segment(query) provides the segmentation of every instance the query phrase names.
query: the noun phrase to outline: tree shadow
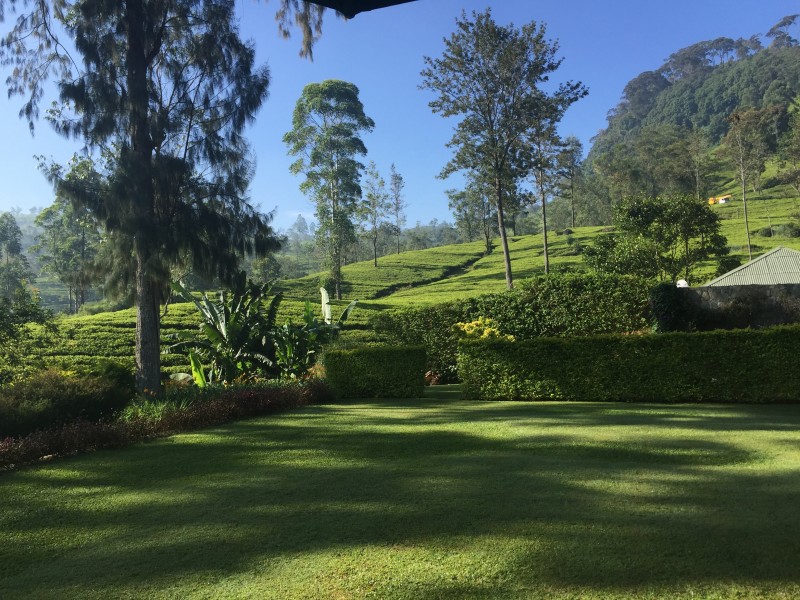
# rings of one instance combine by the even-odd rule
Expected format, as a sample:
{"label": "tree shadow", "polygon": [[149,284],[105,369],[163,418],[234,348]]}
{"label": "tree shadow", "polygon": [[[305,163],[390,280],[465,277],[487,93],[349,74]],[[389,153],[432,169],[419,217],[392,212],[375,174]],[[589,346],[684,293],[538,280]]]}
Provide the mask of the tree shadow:
{"label": "tree shadow", "polygon": [[[143,595],[179,589],[183,581],[220,581],[255,568],[267,578],[280,563],[301,556],[379,546],[389,554],[432,544],[456,555],[479,539],[501,540],[502,576],[488,583],[432,580],[424,590],[427,597],[514,597],[526,590],[549,590],[580,595],[588,590],[625,594],[670,592],[731,582],[763,590],[800,584],[800,522],[796,517],[800,480],[791,469],[760,468],[767,459],[763,451],[718,438],[713,420],[726,414],[712,410],[708,418],[676,406],[655,408],[652,415],[626,407],[468,404],[386,402],[386,416],[375,417],[376,405],[321,406],[166,439],[118,451],[100,452],[10,474],[0,482],[0,597],[115,595],[132,587]],[[786,424],[797,430],[800,412],[768,410],[751,431],[767,431],[786,451],[797,452],[798,438],[787,434]],[[763,409],[788,407],[734,407],[729,417],[746,432],[745,421]],[[649,429],[630,428],[624,437],[592,437],[597,428],[644,424]],[[709,437],[672,437],[664,429],[709,431]],[[581,426],[562,431],[540,425]],[[396,572],[397,586],[412,585]]]}

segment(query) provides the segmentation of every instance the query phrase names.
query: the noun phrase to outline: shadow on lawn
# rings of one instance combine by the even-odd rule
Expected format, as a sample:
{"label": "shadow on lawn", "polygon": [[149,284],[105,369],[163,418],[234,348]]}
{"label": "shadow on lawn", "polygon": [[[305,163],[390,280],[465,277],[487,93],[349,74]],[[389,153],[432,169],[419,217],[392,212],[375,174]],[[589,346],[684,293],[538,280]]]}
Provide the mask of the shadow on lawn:
{"label": "shadow on lawn", "polygon": [[[763,472],[756,467],[762,456],[737,445],[706,439],[643,438],[601,441],[572,432],[502,438],[437,427],[439,419],[366,419],[357,406],[331,406],[255,420],[113,452],[61,461],[54,466],[21,470],[0,480],[0,596],[73,595],[102,589],[111,597],[119,587],[164,593],[184,579],[215,580],[256,569],[268,574],[274,560],[311,552],[370,546],[392,549],[434,543],[452,554],[463,551],[465,541],[500,536],[514,546],[491,589],[465,583],[432,583],[428,597],[509,597],[527,589],[635,591],[729,582],[769,586],[800,583],[800,520],[796,519],[800,485],[795,471]],[[462,409],[455,404],[449,421],[551,420],[589,427],[644,421],[655,427],[699,427],[697,415],[685,422],[681,407],[670,407],[652,421],[616,408],[558,404]],[[774,421],[768,409],[756,428],[782,433],[787,423]],[[734,424],[767,407],[734,408]],[[711,433],[718,425],[704,420]]]}

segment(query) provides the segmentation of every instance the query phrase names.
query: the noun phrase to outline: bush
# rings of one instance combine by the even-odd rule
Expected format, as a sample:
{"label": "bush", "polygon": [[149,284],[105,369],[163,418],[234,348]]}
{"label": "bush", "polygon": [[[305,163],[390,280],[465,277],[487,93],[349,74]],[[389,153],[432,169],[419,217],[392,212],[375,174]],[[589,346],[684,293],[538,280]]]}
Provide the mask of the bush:
{"label": "bush", "polygon": [[426,361],[425,349],[420,346],[387,346],[357,348],[346,350],[329,350],[324,357],[327,380],[338,398],[417,398],[423,395]]}
{"label": "bush", "polygon": [[491,400],[541,400],[677,402],[775,403],[800,401],[800,355],[795,351],[800,343],[800,327],[792,326],[762,330],[724,331],[632,336],[612,335],[577,338],[541,338],[523,342],[465,340],[459,346],[458,367],[467,397]]}
{"label": "bush", "polygon": [[795,238],[800,237],[800,228],[797,224],[793,223],[786,223],[777,225],[773,228],[775,236],[780,236],[790,238]]}
{"label": "bush", "polygon": [[453,329],[454,323],[474,321],[480,317],[491,318],[500,333],[514,336],[518,341],[543,336],[581,336],[605,333],[629,333],[650,328],[650,310],[648,304],[649,281],[638,277],[597,274],[552,274],[524,281],[513,291],[488,295],[422,308],[411,308],[380,315],[373,320],[373,326],[376,330],[392,334],[400,343],[424,345],[429,359],[428,369],[440,375],[443,382],[456,380],[456,356],[459,336]]}
{"label": "bush", "polygon": [[129,405],[117,420],[95,422],[79,419],[45,430],[39,430],[21,437],[0,439],[0,469],[7,469],[52,455],[64,455],[103,448],[120,447],[146,439],[224,423],[231,420],[290,409],[308,404],[329,401],[333,398],[330,388],[320,380],[309,379],[301,382],[270,382],[263,384],[214,388],[203,391],[193,388],[170,391],[164,399],[141,398]]}
{"label": "bush", "polygon": [[76,375],[53,370],[45,370],[14,384],[0,389],[0,436],[18,436],[80,418],[86,420],[93,421],[112,416],[126,405],[131,397],[130,391],[118,388],[115,381],[104,377]]}

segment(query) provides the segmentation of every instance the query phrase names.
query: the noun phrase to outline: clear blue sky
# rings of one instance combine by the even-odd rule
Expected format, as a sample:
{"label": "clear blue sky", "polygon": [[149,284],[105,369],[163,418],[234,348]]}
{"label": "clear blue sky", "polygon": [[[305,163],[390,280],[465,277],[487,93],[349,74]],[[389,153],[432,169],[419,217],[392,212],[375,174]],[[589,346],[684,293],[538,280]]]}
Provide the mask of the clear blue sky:
{"label": "clear blue sky", "polygon": [[[501,23],[545,22],[550,39],[558,40],[564,60],[553,81],[580,80],[588,86],[590,94],[571,108],[562,123],[561,135],[577,135],[588,151],[590,140],[605,124],[606,113],[618,103],[624,84],[643,71],[657,68],[673,52],[692,43],[721,36],[742,37],[764,33],[782,17],[800,11],[798,0],[671,0],[667,1],[617,0],[602,3],[595,0],[424,0],[359,15],[349,22],[328,13],[313,62],[298,57],[299,35],[288,41],[281,40],[274,22],[275,2],[238,0],[243,36],[255,41],[259,63],[268,63],[272,76],[270,95],[248,135],[257,156],[257,169],[251,190],[252,201],[266,211],[277,209],[274,223],[279,229],[289,228],[299,213],[313,219],[313,207],[298,190],[300,178],[291,175],[282,136],[290,128],[292,109],[306,83],[342,78],[358,85],[367,114],[377,123],[374,132],[364,137],[370,156],[385,175],[393,161],[406,181],[408,223],[451,220],[444,190],[460,183],[457,178],[445,182],[435,178],[451,155],[446,146],[455,122],[432,114],[428,106],[431,95],[418,89],[424,56],[438,57],[459,13],[492,7],[494,18]],[[52,190],[37,169],[34,155],[45,155],[64,163],[81,144],[56,137],[42,121],[32,139],[25,122],[17,118],[20,98],[4,99],[0,103],[0,126],[5,133],[0,149],[0,212],[17,206],[26,211],[52,203]]]}

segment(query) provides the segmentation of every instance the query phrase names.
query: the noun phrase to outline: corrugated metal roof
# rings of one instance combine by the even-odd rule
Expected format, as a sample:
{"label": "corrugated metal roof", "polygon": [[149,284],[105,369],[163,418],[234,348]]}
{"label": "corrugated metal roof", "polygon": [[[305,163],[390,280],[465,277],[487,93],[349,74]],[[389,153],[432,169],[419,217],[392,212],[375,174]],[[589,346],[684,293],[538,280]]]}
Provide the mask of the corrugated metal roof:
{"label": "corrugated metal roof", "polygon": [[800,284],[800,252],[784,247],[778,247],[755,259],[705,284],[705,286],[763,285],[786,284]]}

